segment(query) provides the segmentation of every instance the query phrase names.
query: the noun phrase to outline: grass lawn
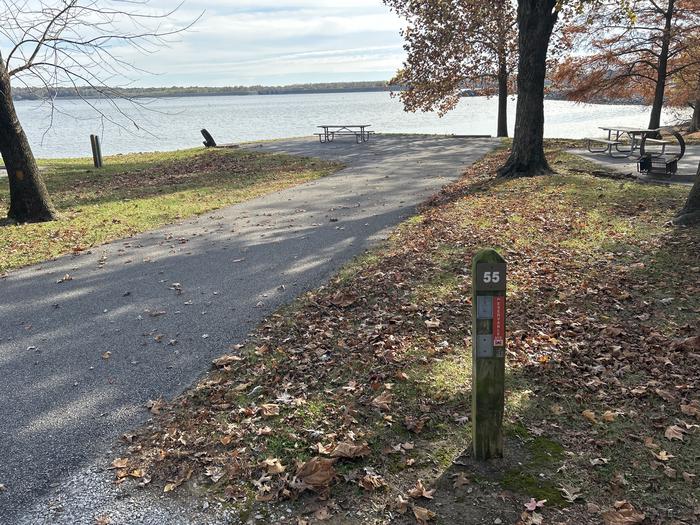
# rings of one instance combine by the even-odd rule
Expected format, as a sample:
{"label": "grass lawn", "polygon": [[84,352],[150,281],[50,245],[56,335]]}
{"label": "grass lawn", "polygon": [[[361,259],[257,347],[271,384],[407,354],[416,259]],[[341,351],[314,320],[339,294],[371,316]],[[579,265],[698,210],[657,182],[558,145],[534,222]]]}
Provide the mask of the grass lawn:
{"label": "grass lawn", "polygon": [[[253,510],[270,523],[447,523],[691,524],[699,519],[700,425],[700,229],[673,229],[665,225],[685,199],[689,187],[651,185],[594,177],[580,170],[601,170],[561,151],[565,143],[550,143],[549,154],[556,176],[497,181],[492,174],[508,153],[503,150],[491,154],[424,206],[421,213],[400,226],[389,241],[348,266],[327,285],[309,293],[264,321],[247,345],[232,347],[206,378],[172,403],[155,402],[153,423],[129,438],[129,448],[115,464],[118,481],[135,478],[165,492],[196,490],[233,507],[245,521]],[[479,248],[497,247],[509,262],[506,436],[506,458],[483,465],[470,458],[470,259]]]}
{"label": "grass lawn", "polygon": [[[338,169],[339,165],[312,159],[234,149],[206,150],[199,148],[172,152],[121,155],[105,158],[105,167],[99,170],[93,168],[91,159],[66,159],[40,161],[47,187],[60,214],[60,220],[41,224],[15,224],[6,219],[0,219],[0,273],[68,253],[82,251],[111,240],[125,237],[215,209],[240,202],[324,176]],[[9,209],[9,188],[6,177],[0,180],[0,210]]]}

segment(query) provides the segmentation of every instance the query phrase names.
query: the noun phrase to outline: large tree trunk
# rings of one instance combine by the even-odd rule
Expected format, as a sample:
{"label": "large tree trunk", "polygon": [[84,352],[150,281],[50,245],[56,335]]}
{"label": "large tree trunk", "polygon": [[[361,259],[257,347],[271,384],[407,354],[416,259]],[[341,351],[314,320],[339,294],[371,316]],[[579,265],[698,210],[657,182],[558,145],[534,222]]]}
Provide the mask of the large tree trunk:
{"label": "large tree trunk", "polygon": [[508,97],[508,69],[505,61],[501,60],[499,64],[498,80],[499,86],[498,98],[497,137],[508,137],[507,109]]}
{"label": "large tree trunk", "polygon": [[551,172],[545,157],[543,145],[544,121],[544,87],[547,51],[552,31],[557,19],[556,0],[519,0],[518,7],[519,49],[518,82],[518,96],[513,145],[510,157],[504,166],[499,170],[498,175],[504,177],[532,176]]}
{"label": "large tree trunk", "polygon": [[20,222],[36,222],[52,220],[56,218],[56,214],[32,153],[29,143],[16,114],[12,98],[10,80],[6,67],[0,59],[0,150],[8,176],[10,191],[10,207],[7,216]]}
{"label": "large tree trunk", "polygon": [[691,225],[700,224],[700,164],[699,162],[694,184],[691,189],[689,196],[684,206],[672,222],[678,225]]}
{"label": "large tree trunk", "polygon": [[671,37],[672,23],[675,12],[674,0],[669,0],[667,11],[665,13],[665,25],[662,40],[662,44],[658,59],[657,72],[657,77],[654,98],[649,122],[648,129],[656,129],[660,127],[661,114],[664,102],[665,87],[667,78],[668,57]]}

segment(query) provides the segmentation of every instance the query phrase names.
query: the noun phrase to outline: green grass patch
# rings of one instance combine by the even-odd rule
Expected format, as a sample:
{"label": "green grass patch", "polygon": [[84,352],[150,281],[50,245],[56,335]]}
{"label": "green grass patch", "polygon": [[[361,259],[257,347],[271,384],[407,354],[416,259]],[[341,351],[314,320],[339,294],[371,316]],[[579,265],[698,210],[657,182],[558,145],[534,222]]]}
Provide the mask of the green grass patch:
{"label": "green grass patch", "polygon": [[[338,169],[338,164],[313,159],[235,149],[210,150],[193,149],[172,152],[120,155],[106,158],[104,169],[92,168],[90,159],[65,159],[41,161],[45,182],[59,214],[59,220],[40,224],[15,224],[8,220],[0,220],[0,273],[16,268],[69,253],[76,253],[118,238],[122,238],[274,192],[327,175]],[[0,208],[9,209],[9,187],[6,179],[0,179]]]}

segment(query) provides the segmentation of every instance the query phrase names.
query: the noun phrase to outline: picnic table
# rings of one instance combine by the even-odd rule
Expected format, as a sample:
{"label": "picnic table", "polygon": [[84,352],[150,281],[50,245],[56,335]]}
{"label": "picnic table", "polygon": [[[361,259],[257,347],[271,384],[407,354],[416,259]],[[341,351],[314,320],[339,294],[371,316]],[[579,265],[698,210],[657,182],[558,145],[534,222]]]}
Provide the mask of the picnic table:
{"label": "picnic table", "polygon": [[[592,153],[605,153],[613,158],[628,158],[638,149],[637,168],[640,173],[660,175],[668,177],[677,172],[678,162],[685,154],[685,142],[681,134],[674,130],[665,130],[666,135],[672,135],[668,140],[660,135],[661,128],[655,129],[638,128],[618,126],[619,127],[602,127],[598,128],[607,131],[607,138],[586,138],[588,151]],[[672,149],[666,154],[667,145]],[[595,144],[600,144],[596,148]]]}
{"label": "picnic table", "polygon": [[[612,157],[622,158],[629,157],[634,151],[639,149],[643,141],[647,144],[651,145],[653,144],[661,147],[661,151],[655,154],[658,156],[663,155],[666,146],[670,142],[660,139],[650,138],[649,135],[654,136],[658,134],[659,129],[651,129],[619,126],[617,127],[598,127],[607,132],[607,138],[586,138],[588,150],[592,153],[605,153]],[[594,147],[593,143],[603,144],[602,147]],[[621,144],[624,148],[620,149]]]}
{"label": "picnic table", "polygon": [[324,131],[320,133],[316,133],[321,143],[333,142],[336,136],[354,136],[358,144],[362,142],[367,142],[373,132],[366,129],[372,125],[366,124],[357,124],[355,125],[324,125],[316,126]]}

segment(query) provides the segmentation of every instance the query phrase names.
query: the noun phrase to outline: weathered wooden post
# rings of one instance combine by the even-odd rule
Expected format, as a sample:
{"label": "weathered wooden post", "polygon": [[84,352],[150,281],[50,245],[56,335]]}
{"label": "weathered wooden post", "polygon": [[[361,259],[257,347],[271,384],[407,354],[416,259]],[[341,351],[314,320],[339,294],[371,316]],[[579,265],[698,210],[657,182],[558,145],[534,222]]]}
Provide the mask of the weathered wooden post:
{"label": "weathered wooden post", "polygon": [[98,135],[90,135],[91,144],[94,166],[96,168],[101,168],[103,164],[100,143]]}
{"label": "weathered wooden post", "polygon": [[473,452],[475,459],[483,460],[491,458],[499,458],[503,456],[503,442],[502,423],[504,408],[505,338],[506,262],[494,249],[485,249],[476,254],[472,264],[472,426]]}

